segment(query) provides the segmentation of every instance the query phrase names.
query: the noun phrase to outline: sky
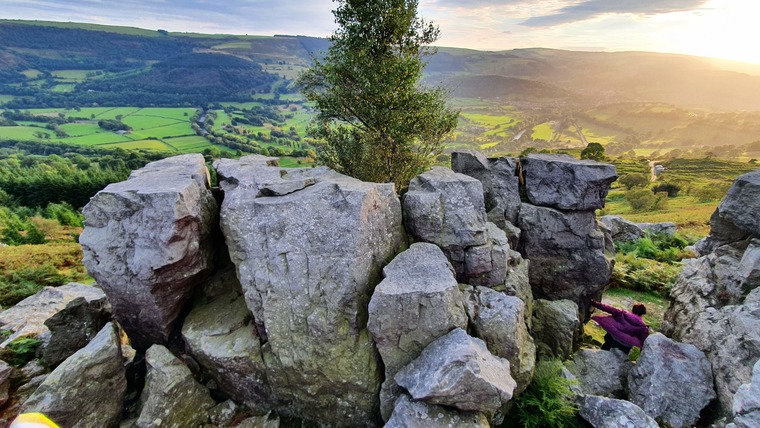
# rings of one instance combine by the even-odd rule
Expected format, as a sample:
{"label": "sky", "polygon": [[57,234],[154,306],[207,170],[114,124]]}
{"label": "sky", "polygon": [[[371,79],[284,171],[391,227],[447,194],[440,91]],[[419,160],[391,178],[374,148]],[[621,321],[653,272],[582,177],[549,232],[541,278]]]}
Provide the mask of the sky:
{"label": "sky", "polygon": [[[756,46],[760,36],[760,1],[756,0],[419,0],[419,15],[441,27],[441,37],[436,45],[487,50],[501,50],[537,47],[594,51],[653,51],[723,58],[760,64],[760,50]],[[331,12],[336,4],[330,0],[2,0],[1,18],[82,22],[187,32],[260,35],[287,34],[294,35],[327,36],[336,28]]]}

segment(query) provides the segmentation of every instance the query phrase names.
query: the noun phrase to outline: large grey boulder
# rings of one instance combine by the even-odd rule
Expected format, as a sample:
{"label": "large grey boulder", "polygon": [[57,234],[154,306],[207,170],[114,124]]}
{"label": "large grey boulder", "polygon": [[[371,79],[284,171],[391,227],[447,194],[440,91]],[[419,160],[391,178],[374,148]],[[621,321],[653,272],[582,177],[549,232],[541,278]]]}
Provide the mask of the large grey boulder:
{"label": "large grey boulder", "polygon": [[105,324],[111,320],[111,306],[104,294],[101,298],[89,300],[84,297],[78,297],[67,304],[65,308],[44,322],[50,333],[50,338],[42,352],[42,359],[48,367],[54,368],[78,350],[84,347],[102,328]]}
{"label": "large grey boulder", "polygon": [[266,377],[266,367],[263,360],[260,340],[252,321],[243,296],[233,292],[218,297],[210,303],[194,308],[186,318],[182,328],[182,335],[188,352],[201,367],[208,376],[215,381],[219,389],[250,409],[263,413],[273,408],[274,404],[271,399],[271,392]]}
{"label": "large grey boulder", "polygon": [[9,398],[10,376],[13,368],[4,361],[0,361],[0,406],[3,406]]}
{"label": "large grey boulder", "polygon": [[140,170],[133,171],[128,180],[111,184],[96,194],[84,208],[85,227],[79,239],[84,253],[84,265],[106,293],[113,307],[114,314],[137,348],[146,349],[152,344],[166,342],[184,305],[192,294],[194,286],[211,271],[214,248],[212,233],[217,223],[218,206],[209,188],[209,175],[202,156],[198,153],[173,157],[150,163]]}
{"label": "large grey boulder", "polygon": [[623,217],[615,215],[607,215],[599,218],[599,221],[609,229],[613,242],[622,242],[635,241],[645,236],[644,230],[636,224],[623,218]]}
{"label": "large grey boulder", "polygon": [[408,391],[412,398],[430,403],[452,407],[464,411],[480,412],[492,417],[503,408],[512,397],[516,384],[510,374],[510,361],[492,355],[482,340],[471,337],[462,329],[458,328],[428,345],[420,356],[398,372],[395,377],[397,383]]}
{"label": "large grey boulder", "polygon": [[623,399],[627,398],[627,376],[633,365],[626,354],[615,348],[611,351],[595,349],[581,349],[574,354],[572,360],[565,363],[565,367],[578,379],[580,388],[584,394]]}
{"label": "large grey boulder", "polygon": [[737,428],[752,428],[760,426],[760,359],[754,364],[751,382],[740,386],[733,400],[733,407],[734,423]]}
{"label": "large grey boulder", "polygon": [[527,197],[532,204],[564,210],[586,211],[604,208],[606,196],[611,183],[617,179],[615,167],[610,164],[605,164],[590,160],[580,160],[568,155],[554,155],[530,153],[527,158],[522,158],[521,163]]}
{"label": "large grey boulder", "polygon": [[44,322],[64,309],[73,300],[82,297],[88,302],[100,301],[106,296],[99,288],[77,283],[70,283],[59,287],[46,287],[37,293],[23,300],[12,307],[0,312],[0,329],[11,332],[7,339],[0,346],[3,347],[18,337],[29,337],[36,336],[46,340],[49,336],[49,330]]}
{"label": "large grey boulder", "polygon": [[718,207],[718,215],[738,228],[750,234],[760,237],[760,169],[747,173],[737,178],[729,189],[726,196]]}
{"label": "large grey boulder", "polygon": [[441,250],[437,246],[427,243],[415,243],[395,258],[382,270],[385,278],[376,288],[369,304],[369,319],[368,326],[385,366],[385,377],[380,396],[381,414],[385,420],[389,418],[400,391],[394,379],[396,373],[419,355],[430,343],[454,329],[467,327],[467,318],[453,269]]}
{"label": "large grey boulder", "polygon": [[595,428],[658,428],[659,426],[655,420],[648,415],[639,407],[628,401],[591,395],[585,395],[581,400],[579,414],[585,421]]}
{"label": "large grey boulder", "polygon": [[721,246],[734,243],[748,239],[752,234],[739,228],[729,221],[722,217],[717,207],[710,219],[710,231],[709,235],[696,243],[695,248],[697,252],[700,256],[704,256],[714,251]]}
{"label": "large grey boulder", "polygon": [[195,381],[189,369],[167,349],[161,345],[154,345],[145,353],[145,359],[147,370],[144,389],[140,398],[140,414],[135,424],[135,428],[173,428],[196,427],[208,421],[208,410],[217,405],[209,394],[207,389]]}
{"label": "large grey boulder", "polygon": [[41,412],[64,427],[77,428],[91,427],[96,428],[117,426],[121,416],[124,396],[127,386],[119,341],[113,324],[108,323],[88,344],[59,365],[24,403],[22,407],[22,412]]}
{"label": "large grey boulder", "polygon": [[522,231],[520,246],[521,255],[530,260],[530,281],[535,297],[550,300],[570,299],[580,307],[584,321],[587,316],[589,300],[599,295],[606,285],[611,275],[611,265],[604,253],[604,237],[597,225],[594,211],[581,212],[561,211],[555,209],[523,204],[520,213],[518,224]]}
{"label": "large grey boulder", "polygon": [[456,151],[451,154],[452,170],[475,178],[483,184],[484,198],[488,221],[495,223],[499,228],[506,229],[506,223],[516,224],[517,218],[521,204],[518,171],[518,161],[512,157],[487,158],[480,152],[468,150],[464,151]]}
{"label": "large grey boulder", "polygon": [[539,299],[535,301],[532,324],[532,331],[538,355],[551,358],[567,359],[572,353],[581,323],[578,314],[578,306],[570,300],[561,300],[551,301]]}
{"label": "large grey boulder", "polygon": [[491,353],[501,358],[505,358],[510,362],[511,374],[516,383],[515,395],[520,394],[525,390],[532,379],[536,360],[536,348],[525,322],[525,303],[518,298],[484,287],[467,287],[464,291],[464,299],[470,326],[475,336],[483,340]]}
{"label": "large grey boulder", "polygon": [[[379,283],[381,270],[405,245],[400,204],[392,184],[367,183],[338,174],[328,169],[287,170],[272,166],[270,161],[245,158],[239,162],[226,160],[218,164],[218,173],[225,196],[221,211],[221,226],[260,340],[273,400],[284,404],[278,410],[281,414],[294,415],[323,424],[357,425],[373,420],[382,376],[378,356],[366,327],[367,307],[373,289]],[[262,189],[274,186],[285,188],[283,181],[303,182],[303,188],[280,196],[266,196]]]}
{"label": "large grey boulder", "polygon": [[491,426],[486,416],[482,413],[470,412],[461,412],[444,407],[419,401],[415,401],[405,394],[404,394],[396,401],[392,415],[386,424],[384,428],[424,428],[435,427],[448,428],[471,427],[487,428]]}
{"label": "large grey boulder", "polygon": [[659,223],[636,223],[636,226],[643,230],[645,233],[647,232],[651,234],[660,235],[672,235],[676,233],[677,229],[677,225],[672,222],[661,222]]}
{"label": "large grey boulder", "polygon": [[699,419],[700,413],[716,395],[713,389],[713,379],[710,363],[704,353],[693,345],[676,342],[659,333],[647,337],[641,354],[633,369],[629,371],[628,378],[630,401],[637,405],[658,422],[676,428],[692,426]]}

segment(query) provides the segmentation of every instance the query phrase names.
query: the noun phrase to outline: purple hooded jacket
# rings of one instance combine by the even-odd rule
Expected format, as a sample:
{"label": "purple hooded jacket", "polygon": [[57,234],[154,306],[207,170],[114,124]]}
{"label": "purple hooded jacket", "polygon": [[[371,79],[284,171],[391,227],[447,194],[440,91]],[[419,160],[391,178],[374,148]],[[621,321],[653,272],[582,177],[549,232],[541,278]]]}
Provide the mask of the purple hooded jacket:
{"label": "purple hooded jacket", "polygon": [[642,348],[644,342],[649,334],[649,329],[640,316],[627,311],[623,310],[597,302],[592,301],[591,305],[611,314],[611,316],[594,316],[591,318],[613,337],[617,341],[628,346],[634,346]]}

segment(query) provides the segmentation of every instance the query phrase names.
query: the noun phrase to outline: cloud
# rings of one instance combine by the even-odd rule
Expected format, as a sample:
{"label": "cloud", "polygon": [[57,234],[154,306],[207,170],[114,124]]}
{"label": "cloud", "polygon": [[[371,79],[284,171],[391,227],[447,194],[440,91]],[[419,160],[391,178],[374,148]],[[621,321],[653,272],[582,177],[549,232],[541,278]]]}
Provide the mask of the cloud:
{"label": "cloud", "polygon": [[608,14],[632,14],[649,16],[674,12],[697,10],[705,4],[708,0],[586,0],[579,3],[568,5],[559,9],[556,13],[532,17],[521,23],[521,25],[532,27],[549,27],[572,22],[581,21]]}

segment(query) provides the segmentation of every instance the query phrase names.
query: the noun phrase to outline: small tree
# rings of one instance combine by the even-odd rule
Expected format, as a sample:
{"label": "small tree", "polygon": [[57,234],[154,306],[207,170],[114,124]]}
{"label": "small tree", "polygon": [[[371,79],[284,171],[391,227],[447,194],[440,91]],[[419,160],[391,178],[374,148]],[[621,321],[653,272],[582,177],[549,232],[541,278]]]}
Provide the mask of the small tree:
{"label": "small tree", "polygon": [[605,148],[601,144],[592,142],[588,144],[586,148],[582,150],[580,157],[582,159],[586,159],[590,160],[601,161],[605,160]]}
{"label": "small tree", "polygon": [[624,175],[620,178],[619,183],[629,190],[635,187],[644,187],[649,184],[649,180],[646,175],[638,173],[632,173]]}
{"label": "small tree", "polygon": [[442,138],[456,127],[458,112],[447,107],[445,89],[427,87],[420,84],[425,57],[433,53],[429,45],[439,37],[439,28],[417,17],[418,0],[338,0],[338,7],[333,13],[340,28],[330,37],[331,45],[323,60],[315,59],[313,66],[299,77],[298,82],[306,99],[314,103],[317,113],[310,127],[309,135],[325,143],[317,145],[318,161],[348,175],[367,181],[394,182],[399,190],[406,188],[410,179],[431,165],[443,148]]}

